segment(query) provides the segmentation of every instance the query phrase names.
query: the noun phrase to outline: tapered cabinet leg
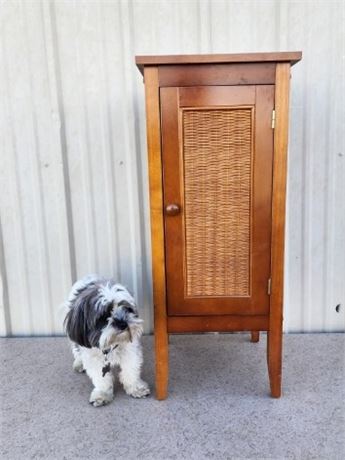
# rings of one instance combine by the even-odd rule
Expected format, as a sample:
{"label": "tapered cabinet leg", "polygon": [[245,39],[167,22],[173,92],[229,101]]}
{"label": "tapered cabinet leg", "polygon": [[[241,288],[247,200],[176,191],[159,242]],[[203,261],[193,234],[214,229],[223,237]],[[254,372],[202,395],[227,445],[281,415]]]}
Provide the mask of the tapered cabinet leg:
{"label": "tapered cabinet leg", "polygon": [[259,342],[260,336],[260,332],[258,331],[251,331],[251,342],[255,343]]}
{"label": "tapered cabinet leg", "polygon": [[288,126],[289,104],[290,63],[277,63],[276,70],[275,99],[274,155],[273,174],[272,221],[271,246],[271,270],[270,293],[270,307],[268,341],[268,368],[270,383],[272,397],[279,398],[281,394],[282,368],[282,334],[283,312],[284,267],[284,244],[285,222],[285,209],[287,162]]}
{"label": "tapered cabinet leg", "polygon": [[156,384],[156,398],[160,400],[167,398],[168,376],[168,340],[166,310],[166,286],[165,263],[165,246],[164,227],[163,204],[163,189],[162,178],[163,174],[162,163],[161,141],[160,122],[161,118],[160,107],[160,94],[158,72],[158,66],[150,66],[145,68],[144,72],[146,103],[147,137],[148,145],[148,156],[150,195],[151,234],[152,250],[152,267],[154,314],[155,348]]}
{"label": "tapered cabinet leg", "polygon": [[268,368],[269,378],[270,384],[271,396],[278,399],[281,395],[282,377],[282,331],[268,331],[267,338],[267,354]]}
{"label": "tapered cabinet leg", "polygon": [[168,335],[167,330],[161,327],[155,330],[155,347],[156,369],[156,398],[159,400],[163,400],[167,398],[168,390]]}

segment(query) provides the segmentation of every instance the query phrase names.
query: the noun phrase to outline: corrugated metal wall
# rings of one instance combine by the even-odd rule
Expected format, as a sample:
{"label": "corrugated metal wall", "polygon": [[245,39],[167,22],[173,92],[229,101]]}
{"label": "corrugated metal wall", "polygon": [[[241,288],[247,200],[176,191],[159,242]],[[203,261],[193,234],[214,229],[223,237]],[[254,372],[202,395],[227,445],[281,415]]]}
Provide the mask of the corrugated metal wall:
{"label": "corrugated metal wall", "polygon": [[[141,77],[134,64],[134,54],[162,54],[297,50],[303,50],[303,60],[293,68],[291,107],[286,277],[285,331],[345,330],[345,297],[344,102],[344,1],[337,1],[144,1],[0,1],[1,27],[0,33],[1,221],[0,267],[1,271],[0,300],[0,334],[54,334],[62,331],[57,306],[62,302],[73,280],[90,271],[116,277],[133,289],[143,312],[147,331],[152,331],[151,280],[144,102],[144,89]],[[339,314],[334,308],[341,303]]]}

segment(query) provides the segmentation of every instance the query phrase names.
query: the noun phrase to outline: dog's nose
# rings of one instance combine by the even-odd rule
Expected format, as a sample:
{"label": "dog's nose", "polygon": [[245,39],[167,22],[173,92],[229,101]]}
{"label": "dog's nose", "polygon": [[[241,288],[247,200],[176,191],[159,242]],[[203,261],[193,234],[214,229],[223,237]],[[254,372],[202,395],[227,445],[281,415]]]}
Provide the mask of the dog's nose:
{"label": "dog's nose", "polygon": [[125,330],[128,326],[127,322],[123,320],[115,319],[114,318],[113,323],[116,327],[117,328],[120,330]]}

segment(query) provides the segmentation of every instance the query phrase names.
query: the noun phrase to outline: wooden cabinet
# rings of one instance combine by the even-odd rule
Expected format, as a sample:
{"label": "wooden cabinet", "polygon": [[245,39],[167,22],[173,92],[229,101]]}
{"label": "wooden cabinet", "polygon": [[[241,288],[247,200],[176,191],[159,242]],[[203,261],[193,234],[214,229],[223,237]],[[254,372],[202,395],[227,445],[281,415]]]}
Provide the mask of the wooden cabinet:
{"label": "wooden cabinet", "polygon": [[281,392],[282,312],[286,167],[290,66],[302,58],[300,52],[230,55],[170,56],[137,56],[136,62],[144,77],[145,86],[150,185],[156,364],[156,393],[159,400],[167,396],[168,372],[168,332],[231,331],[252,331],[252,342],[259,339],[259,331],[268,331],[267,358],[272,396],[279,397]]}

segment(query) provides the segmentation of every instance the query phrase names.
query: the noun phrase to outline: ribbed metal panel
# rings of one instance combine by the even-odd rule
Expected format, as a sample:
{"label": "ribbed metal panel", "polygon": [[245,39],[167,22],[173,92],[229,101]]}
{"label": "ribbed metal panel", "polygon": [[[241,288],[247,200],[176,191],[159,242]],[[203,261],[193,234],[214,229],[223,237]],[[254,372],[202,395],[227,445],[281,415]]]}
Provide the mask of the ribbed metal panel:
{"label": "ribbed metal panel", "polygon": [[303,50],[303,60],[293,68],[291,104],[286,261],[285,331],[341,331],[345,325],[345,292],[344,105],[344,3],[340,1],[150,1],[17,1],[1,2],[0,57],[1,217],[0,238],[0,334],[54,334],[62,331],[58,309],[73,280],[91,271],[118,278],[133,290],[142,308],[147,332],[152,330],[151,278],[144,99],[142,79],[134,64],[134,54],[155,54]]}

